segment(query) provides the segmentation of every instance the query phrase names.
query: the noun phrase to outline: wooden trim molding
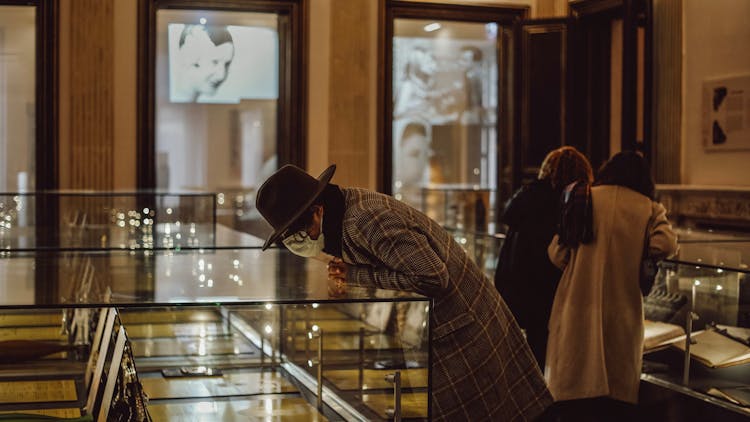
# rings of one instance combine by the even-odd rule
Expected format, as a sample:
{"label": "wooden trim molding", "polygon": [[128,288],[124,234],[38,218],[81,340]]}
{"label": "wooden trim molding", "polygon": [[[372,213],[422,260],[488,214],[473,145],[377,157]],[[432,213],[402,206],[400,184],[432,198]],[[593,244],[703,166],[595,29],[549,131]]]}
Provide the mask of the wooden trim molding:
{"label": "wooden trim molding", "polygon": [[682,135],[682,57],[681,53],[682,39],[682,10],[683,4],[681,0],[660,0],[653,3],[653,51],[653,107],[654,113],[651,151],[653,152],[652,163],[656,183],[681,183],[681,175]]}
{"label": "wooden trim molding", "polygon": [[[520,163],[522,180],[532,177],[536,178],[543,157],[529,157],[531,151],[540,151],[534,148],[535,141],[546,142],[547,150],[566,144],[566,83],[568,75],[567,68],[568,18],[548,18],[525,21],[522,25],[522,39],[521,60],[522,64],[521,81],[521,122],[520,131],[521,139],[520,144],[521,150]],[[543,106],[554,102],[554,98],[548,90],[548,79],[559,76],[559,103],[542,110],[550,112],[557,112],[559,118],[557,139],[548,130],[554,132],[553,125],[554,121],[550,120],[550,114],[536,109],[536,114],[534,104]],[[548,36],[556,34],[559,38],[559,50],[543,50],[533,45],[533,39],[537,36]],[[543,57],[550,61],[555,60],[553,52],[558,52],[559,67],[555,69],[533,62]],[[532,95],[535,87],[539,88],[544,87],[546,94],[541,97],[537,91],[537,96]],[[546,136],[532,136],[535,130],[546,134]],[[543,74],[533,73],[544,68]],[[543,119],[538,122],[535,117]],[[556,110],[551,109],[555,106]]]}
{"label": "wooden trim molding", "polygon": [[625,4],[624,3],[629,0],[574,0],[569,2],[569,15],[575,18],[579,18],[602,13],[614,13]]}
{"label": "wooden trim molding", "polygon": [[36,116],[36,150],[35,154],[36,168],[35,182],[37,190],[57,189],[59,185],[59,160],[58,127],[59,93],[58,64],[59,0],[38,0],[37,5],[37,37],[39,46],[37,50]]}

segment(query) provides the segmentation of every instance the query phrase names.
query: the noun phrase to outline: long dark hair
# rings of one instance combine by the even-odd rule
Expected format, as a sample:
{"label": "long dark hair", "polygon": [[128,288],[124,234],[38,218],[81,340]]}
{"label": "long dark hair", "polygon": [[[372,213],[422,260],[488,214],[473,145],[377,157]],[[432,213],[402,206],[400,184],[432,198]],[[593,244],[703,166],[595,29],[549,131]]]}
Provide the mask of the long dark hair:
{"label": "long dark hair", "polygon": [[597,175],[594,185],[616,185],[625,187],[640,193],[653,200],[655,195],[655,188],[648,163],[640,154],[630,151],[624,151],[615,155],[601,167]]}

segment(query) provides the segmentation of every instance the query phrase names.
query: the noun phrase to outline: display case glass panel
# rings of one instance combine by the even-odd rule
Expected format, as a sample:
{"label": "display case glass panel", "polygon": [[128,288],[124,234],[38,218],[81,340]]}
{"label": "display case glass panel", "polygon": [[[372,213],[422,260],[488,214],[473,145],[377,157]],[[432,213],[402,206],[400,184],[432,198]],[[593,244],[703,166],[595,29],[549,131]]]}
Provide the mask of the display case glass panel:
{"label": "display case glass panel", "polygon": [[217,235],[215,194],[209,193],[170,193],[151,191],[121,192],[69,191],[47,191],[41,192],[0,193],[0,249],[7,250],[66,249],[116,249],[204,247],[216,247]]}
{"label": "display case glass panel", "polygon": [[[171,250],[51,250],[7,252],[0,260],[0,292],[0,341],[28,340],[60,347],[44,357],[21,352],[20,363],[0,362],[0,384],[26,380],[30,385],[0,395],[0,411],[33,411],[81,413],[96,376],[87,376],[91,350],[100,350],[95,339],[103,309],[116,309],[117,316],[108,335],[116,352],[118,338],[111,334],[122,326],[128,338],[119,353],[125,357],[130,351],[138,379],[149,399],[147,410],[155,420],[173,420],[197,414],[209,420],[292,417],[308,420],[384,420],[394,417],[394,383],[386,379],[397,372],[400,376],[401,416],[426,420],[429,415],[429,330],[430,300],[417,294],[350,286],[345,295],[332,297],[328,295],[326,263],[300,258],[284,250],[206,248]],[[23,278],[31,265],[48,275],[44,281]],[[103,367],[117,368],[107,350]]]}
{"label": "display case glass panel", "polygon": [[443,186],[429,186],[421,189],[420,210],[444,227],[458,230],[482,233],[492,233],[495,229],[495,208],[490,205],[495,203],[496,191],[491,189],[481,189],[477,187]]}
{"label": "display case glass panel", "polygon": [[462,230],[451,228],[446,228],[447,231],[452,234],[454,238],[484,272],[488,278],[494,279],[500,253],[505,238],[504,234],[497,233],[477,232]]}

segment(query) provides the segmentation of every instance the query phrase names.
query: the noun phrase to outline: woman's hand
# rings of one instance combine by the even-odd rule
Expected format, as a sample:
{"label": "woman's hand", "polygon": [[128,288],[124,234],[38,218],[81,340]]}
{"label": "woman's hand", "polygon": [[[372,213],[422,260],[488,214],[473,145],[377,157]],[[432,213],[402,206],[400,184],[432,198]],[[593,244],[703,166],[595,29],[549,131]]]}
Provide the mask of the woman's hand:
{"label": "woman's hand", "polygon": [[328,264],[328,292],[330,297],[340,297],[346,295],[346,280],[347,266],[340,258],[333,258]]}

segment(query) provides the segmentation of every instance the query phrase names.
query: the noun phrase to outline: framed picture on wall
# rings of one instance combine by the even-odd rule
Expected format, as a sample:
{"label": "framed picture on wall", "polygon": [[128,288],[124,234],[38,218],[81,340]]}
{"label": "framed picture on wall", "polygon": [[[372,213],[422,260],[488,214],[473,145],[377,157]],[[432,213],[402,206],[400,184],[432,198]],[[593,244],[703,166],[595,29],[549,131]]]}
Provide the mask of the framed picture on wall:
{"label": "framed picture on wall", "polygon": [[702,115],[703,119],[702,128],[702,136],[705,149],[710,151],[735,150],[750,150],[750,75],[745,75],[704,81],[703,86]]}

